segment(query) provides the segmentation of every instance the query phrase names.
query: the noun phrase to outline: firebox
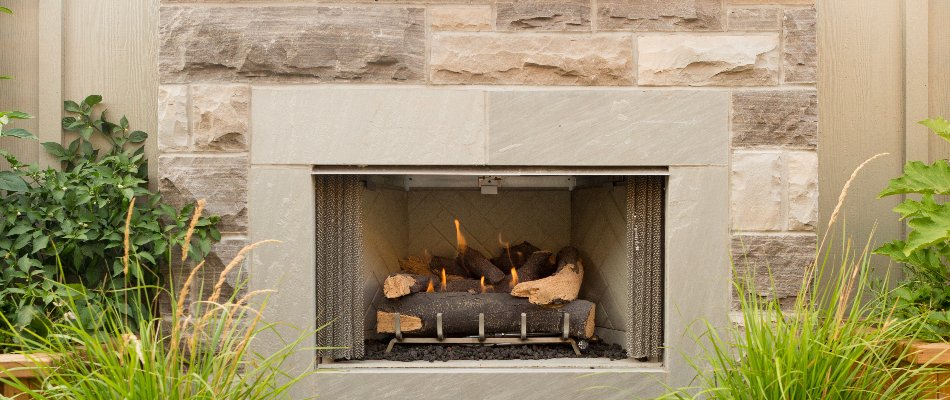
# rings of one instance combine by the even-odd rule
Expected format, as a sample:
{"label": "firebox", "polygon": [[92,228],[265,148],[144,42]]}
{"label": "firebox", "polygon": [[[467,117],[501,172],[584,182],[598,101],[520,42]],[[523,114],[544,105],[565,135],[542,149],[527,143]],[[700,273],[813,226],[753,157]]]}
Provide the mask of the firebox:
{"label": "firebox", "polygon": [[396,359],[410,361],[438,354],[440,358],[511,359],[540,346],[561,349],[532,353],[533,358],[591,357],[604,359],[607,348],[617,349],[609,357],[651,361],[660,360],[663,346],[664,209],[667,170],[655,168],[346,167],[314,168],[317,326],[330,323],[317,334],[317,345],[336,348],[317,351],[322,360],[394,359],[389,352],[404,352]]}

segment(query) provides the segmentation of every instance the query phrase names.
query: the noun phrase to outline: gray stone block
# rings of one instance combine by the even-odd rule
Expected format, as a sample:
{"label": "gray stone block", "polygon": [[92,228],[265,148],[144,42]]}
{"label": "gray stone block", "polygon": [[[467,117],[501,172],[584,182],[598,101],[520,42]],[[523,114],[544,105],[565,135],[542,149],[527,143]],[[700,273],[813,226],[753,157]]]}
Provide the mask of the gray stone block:
{"label": "gray stone block", "polygon": [[721,91],[653,91],[631,90],[605,91],[498,91],[489,93],[489,163],[497,165],[586,165],[647,166],[728,164],[728,122],[729,94]]}
{"label": "gray stone block", "polygon": [[485,163],[486,128],[484,94],[479,90],[419,88],[317,87],[298,87],[258,87],[253,90],[252,113],[252,160],[253,164],[346,165],[476,165]]}

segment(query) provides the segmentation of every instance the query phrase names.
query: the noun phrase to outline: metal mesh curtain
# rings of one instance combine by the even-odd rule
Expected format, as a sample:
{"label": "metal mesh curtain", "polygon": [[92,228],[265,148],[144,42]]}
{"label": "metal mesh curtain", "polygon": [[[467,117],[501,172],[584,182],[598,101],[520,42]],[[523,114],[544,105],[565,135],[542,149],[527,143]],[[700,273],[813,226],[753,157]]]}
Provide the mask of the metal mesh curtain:
{"label": "metal mesh curtain", "polygon": [[364,331],[362,313],[365,308],[362,296],[363,265],[362,260],[362,212],[361,205],[362,185],[356,176],[327,175],[315,177],[316,231],[316,277],[317,325],[330,324],[317,333],[317,346],[347,347],[343,349],[317,350],[317,356],[338,359],[350,359],[361,358],[364,353]]}
{"label": "metal mesh curtain", "polygon": [[629,308],[633,314],[627,325],[628,339],[627,348],[631,357],[657,359],[662,355],[663,337],[663,266],[664,262],[663,247],[663,215],[665,178],[655,176],[638,176],[627,179],[626,207],[627,221],[627,267],[630,272],[630,286]]}

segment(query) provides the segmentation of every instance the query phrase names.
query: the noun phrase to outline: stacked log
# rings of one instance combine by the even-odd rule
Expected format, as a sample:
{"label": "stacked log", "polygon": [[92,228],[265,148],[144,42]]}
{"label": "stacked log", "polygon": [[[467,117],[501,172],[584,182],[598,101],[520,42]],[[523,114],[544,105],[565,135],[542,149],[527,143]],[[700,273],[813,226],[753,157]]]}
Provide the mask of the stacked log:
{"label": "stacked log", "polygon": [[478,314],[485,313],[487,333],[516,333],[520,331],[521,313],[526,313],[528,332],[557,335],[563,328],[563,313],[570,314],[570,336],[577,338],[593,337],[595,308],[592,302],[577,299],[584,273],[578,250],[572,247],[563,248],[556,255],[536,247],[525,241],[510,248],[503,248],[500,255],[489,259],[475,249],[460,246],[458,255],[454,258],[436,256],[401,260],[403,272],[388,276],[383,285],[384,298],[377,303],[377,333],[393,333],[395,314],[400,313],[401,331],[410,336],[435,336],[436,315],[442,312],[445,335],[472,335],[478,331]]}

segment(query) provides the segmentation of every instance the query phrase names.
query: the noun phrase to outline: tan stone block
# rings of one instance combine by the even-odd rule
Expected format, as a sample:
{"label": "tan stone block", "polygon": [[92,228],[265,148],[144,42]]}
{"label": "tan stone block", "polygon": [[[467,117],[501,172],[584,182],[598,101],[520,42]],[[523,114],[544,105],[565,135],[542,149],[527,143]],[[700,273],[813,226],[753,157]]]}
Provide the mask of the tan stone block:
{"label": "tan stone block", "polygon": [[429,9],[429,18],[431,29],[439,31],[488,31],[492,30],[492,21],[493,15],[491,6],[436,6]]}
{"label": "tan stone block", "polygon": [[731,197],[732,221],[733,229],[740,231],[775,231],[784,229],[783,204],[785,196],[785,185],[783,175],[782,158],[780,153],[752,153],[740,152],[733,154],[732,160]]}
{"label": "tan stone block", "polygon": [[779,42],[776,34],[756,34],[754,35],[713,35],[707,36],[685,35],[652,35],[638,37],[638,81],[639,85],[660,86],[708,86],[712,85],[745,86],[774,85],[778,83],[779,69]]}
{"label": "tan stone block", "polygon": [[727,0],[727,3],[732,4],[755,5],[788,5],[815,4],[815,0]]}
{"label": "tan stone block", "polygon": [[190,139],[188,113],[188,87],[184,85],[159,85],[157,142],[159,150],[163,152],[189,150]]}
{"label": "tan stone block", "polygon": [[630,85],[633,79],[633,45],[631,37],[614,35],[578,35],[556,34],[530,35],[486,34],[456,34],[441,33],[432,35],[430,55],[431,82],[439,84],[524,84],[547,85]]}
{"label": "tan stone block", "polygon": [[590,0],[499,0],[496,4],[497,16],[496,23],[498,30],[530,30],[553,31],[590,31]]}
{"label": "tan stone block", "polygon": [[816,152],[791,152],[786,155],[788,183],[788,229],[799,231],[815,231],[818,217],[818,157]]}
{"label": "tan stone block", "polygon": [[765,299],[779,301],[786,304],[798,296],[804,282],[805,272],[809,265],[814,262],[817,240],[815,234],[775,235],[743,235],[733,235],[732,244],[734,270],[738,281],[752,284],[747,289],[749,293]]}
{"label": "tan stone block", "polygon": [[193,85],[191,89],[192,125],[192,143],[195,150],[204,151],[246,151],[248,142],[248,131],[250,111],[250,88],[246,85]]}
{"label": "tan stone block", "polygon": [[780,9],[776,8],[735,8],[727,10],[727,15],[728,27],[730,31],[777,31],[781,29],[781,21],[782,13]]}
{"label": "tan stone block", "polygon": [[248,161],[246,156],[191,156],[161,155],[159,159],[159,189],[165,200],[178,207],[202,198],[207,201],[205,215],[218,215],[222,218],[218,228],[223,232],[245,232],[247,225],[247,185]]}
{"label": "tan stone block", "polygon": [[637,1],[623,0],[598,0],[597,6],[598,30],[667,31],[722,31],[722,5],[721,0],[644,0]]}
{"label": "tan stone block", "polygon": [[817,11],[813,8],[806,9],[790,9],[784,11],[783,26],[784,30],[783,39],[783,57],[784,81],[788,83],[813,83],[817,81],[817,65],[818,61],[817,48],[817,33],[816,29]]}
{"label": "tan stone block", "polygon": [[733,96],[732,121],[732,145],[739,148],[746,147],[762,148],[766,147],[779,148],[814,149],[817,145],[818,113],[817,93],[813,90],[753,90],[751,91],[734,91]]}
{"label": "tan stone block", "polygon": [[167,83],[202,81],[278,81],[301,82],[341,81],[388,82],[422,82],[424,78],[425,31],[423,7],[335,6],[282,6],[194,7],[169,5],[160,7],[160,45],[159,68],[161,81]]}

